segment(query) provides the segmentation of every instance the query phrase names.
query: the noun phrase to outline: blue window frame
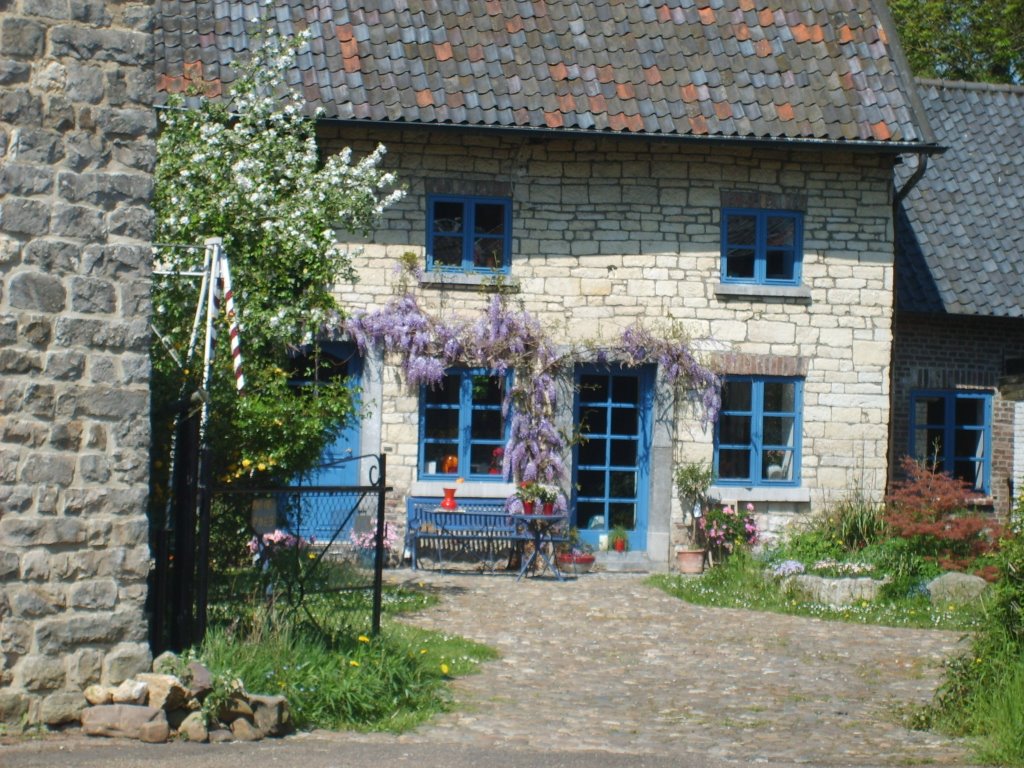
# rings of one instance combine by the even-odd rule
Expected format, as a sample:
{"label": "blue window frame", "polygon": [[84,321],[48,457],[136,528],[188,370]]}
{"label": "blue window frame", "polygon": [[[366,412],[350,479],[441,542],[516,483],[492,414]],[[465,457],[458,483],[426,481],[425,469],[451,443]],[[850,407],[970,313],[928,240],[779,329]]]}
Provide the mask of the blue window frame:
{"label": "blue window frame", "polygon": [[728,376],[723,383],[721,411],[716,426],[714,463],[719,484],[755,486],[797,486],[800,482],[803,380],[791,378],[744,376]]}
{"label": "blue window frame", "polygon": [[987,391],[921,390],[911,392],[910,432],[910,455],[938,471],[949,474],[968,483],[974,491],[986,494],[990,493],[992,420],[992,395]]}
{"label": "blue window frame", "polygon": [[459,196],[430,196],[428,200],[427,225],[427,269],[475,272],[508,272],[510,265],[511,241],[511,201],[503,198]]}
{"label": "blue window frame", "polygon": [[757,209],[727,208],[722,211],[721,236],[721,273],[723,282],[775,285],[798,285],[801,280],[803,214],[799,212]]}
{"label": "blue window frame", "polygon": [[421,444],[419,469],[421,477],[456,477],[501,480],[501,458],[507,438],[507,426],[503,411],[503,403],[509,382],[508,376],[480,369],[449,369],[439,385],[422,389],[420,423]]}

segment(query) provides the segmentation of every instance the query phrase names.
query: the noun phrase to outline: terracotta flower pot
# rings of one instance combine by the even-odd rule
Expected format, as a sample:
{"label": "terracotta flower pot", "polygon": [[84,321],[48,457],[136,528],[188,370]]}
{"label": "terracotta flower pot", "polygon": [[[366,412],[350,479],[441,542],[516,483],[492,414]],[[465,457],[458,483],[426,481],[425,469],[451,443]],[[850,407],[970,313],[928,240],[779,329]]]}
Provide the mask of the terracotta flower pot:
{"label": "terracotta flower pot", "polygon": [[705,559],[705,551],[702,549],[682,549],[676,553],[677,561],[677,569],[680,573],[687,574],[699,574],[703,571]]}
{"label": "terracotta flower pot", "polygon": [[626,547],[626,540],[620,538],[613,541],[613,547],[614,551],[621,553],[625,551]]}

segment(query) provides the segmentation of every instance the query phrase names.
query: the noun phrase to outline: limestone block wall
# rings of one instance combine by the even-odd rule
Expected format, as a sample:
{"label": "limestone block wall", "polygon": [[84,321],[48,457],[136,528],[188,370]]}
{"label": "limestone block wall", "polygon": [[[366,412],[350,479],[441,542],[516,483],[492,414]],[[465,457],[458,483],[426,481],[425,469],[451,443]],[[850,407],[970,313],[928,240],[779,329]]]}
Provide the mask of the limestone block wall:
{"label": "limestone block wall", "polygon": [[[356,265],[361,281],[338,289],[348,310],[381,305],[394,293],[396,259],[406,251],[424,258],[426,194],[431,190],[510,196],[513,207],[512,284],[524,307],[540,316],[559,337],[613,339],[637,319],[653,325],[678,320],[696,338],[711,339],[704,349],[723,372],[788,373],[805,376],[802,481],[800,489],[724,489],[722,497],[754,502],[770,529],[859,485],[880,496],[886,477],[893,274],[891,204],[891,160],[868,154],[690,145],[633,138],[557,138],[433,131],[323,128],[320,144],[329,152],[348,146],[363,152],[379,141],[388,146],[387,165],[398,173],[410,192],[366,242]],[[720,284],[720,211],[724,200],[738,196],[805,208],[803,286],[798,290],[739,292]],[[671,483],[673,462],[712,457],[712,437],[685,407],[673,411],[679,419],[656,430],[652,478],[650,556],[665,559],[681,536],[682,517]],[[418,394],[402,388],[393,367],[386,367],[377,413],[384,449],[390,451],[389,480],[399,492],[416,491]],[[478,313],[488,298],[477,287],[426,282],[417,289],[423,304],[441,312]]]}
{"label": "limestone block wall", "polygon": [[893,470],[901,457],[909,452],[910,395],[913,389],[977,389],[992,392],[993,399],[991,497],[993,510],[1004,516],[1010,511],[1014,495],[1022,489],[1014,484],[1015,402],[1003,396],[998,387],[1007,360],[1024,358],[1024,324],[1021,320],[962,316],[913,316],[898,314],[895,325],[892,431],[892,450]]}
{"label": "limestone block wall", "polygon": [[85,703],[80,691],[93,682],[115,683],[146,666],[149,659],[144,605],[150,560],[146,512],[149,437],[148,362],[150,200],[155,157],[150,2],[90,0],[11,0],[0,4],[0,537],[0,721],[58,723],[71,720]]}

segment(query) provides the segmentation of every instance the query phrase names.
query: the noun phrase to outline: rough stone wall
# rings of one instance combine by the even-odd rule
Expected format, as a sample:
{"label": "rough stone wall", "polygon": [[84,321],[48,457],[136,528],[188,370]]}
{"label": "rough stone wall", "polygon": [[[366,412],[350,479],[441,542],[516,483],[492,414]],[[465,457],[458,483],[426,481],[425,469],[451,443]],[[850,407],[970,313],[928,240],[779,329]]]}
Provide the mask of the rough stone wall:
{"label": "rough stone wall", "polygon": [[1014,471],[1014,402],[1003,397],[998,386],[1007,359],[1024,357],[1024,323],[1020,320],[959,316],[911,316],[898,314],[896,319],[893,369],[892,456],[894,477],[896,464],[909,450],[910,393],[915,389],[978,389],[993,392],[992,472],[991,477],[992,508],[1004,516],[1011,506]]}
{"label": "rough stone wall", "polygon": [[147,665],[149,655],[144,605],[150,560],[146,512],[149,437],[148,340],[152,168],[155,161],[150,3],[91,0],[0,0],[0,582],[0,721],[58,723],[70,720],[85,703],[80,690],[93,682],[115,683]]}
{"label": "rough stone wall", "polygon": [[[531,139],[434,132],[324,129],[320,142],[330,152],[348,144],[361,151],[380,141],[388,147],[387,163],[410,189],[405,201],[388,213],[356,265],[361,282],[340,291],[348,309],[380,305],[393,294],[395,259],[408,250],[423,259],[425,236],[425,193],[439,187],[474,194],[506,190],[513,200],[512,282],[524,306],[565,338],[616,338],[631,323],[679,321],[696,337],[710,337],[726,372],[805,372],[801,489],[728,489],[726,498],[754,502],[770,529],[859,485],[880,497],[886,480],[893,271],[889,160],[868,155],[693,146],[628,139]],[[805,201],[803,289],[742,295],[719,285],[721,196],[739,191]],[[651,558],[665,559],[682,534],[682,517],[671,483],[672,462],[712,456],[712,433],[701,430],[692,413],[683,412],[655,451],[650,517],[662,538],[648,537]],[[418,394],[401,388],[392,366],[386,367],[378,412],[384,449],[390,451],[389,480],[398,492],[431,495],[429,484],[416,482]],[[478,312],[488,298],[473,287],[422,285],[418,291],[425,306],[447,312]],[[477,489],[467,482],[459,495],[494,494],[494,487]]]}

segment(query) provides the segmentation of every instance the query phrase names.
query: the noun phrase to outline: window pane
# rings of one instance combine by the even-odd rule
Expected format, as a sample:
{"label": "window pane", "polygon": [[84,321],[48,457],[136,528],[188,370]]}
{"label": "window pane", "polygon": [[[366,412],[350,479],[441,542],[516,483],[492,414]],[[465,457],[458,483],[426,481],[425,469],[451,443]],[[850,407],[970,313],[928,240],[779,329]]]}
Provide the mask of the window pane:
{"label": "window pane", "polygon": [[782,245],[793,246],[795,238],[795,220],[791,217],[767,216],[767,245]]}
{"label": "window pane", "polygon": [[635,440],[611,440],[611,449],[610,464],[620,466],[635,466],[637,463],[638,451],[638,442]]}
{"label": "window pane", "polygon": [[610,474],[610,496],[616,498],[634,498],[636,495],[636,472],[620,472],[612,471]]}
{"label": "window pane", "polygon": [[500,406],[502,401],[503,393],[503,378],[496,376],[475,375],[472,380],[472,398],[474,405],[481,405]]}
{"label": "window pane", "polygon": [[602,403],[607,402],[609,397],[608,384],[608,378],[605,376],[589,375],[580,376],[580,401],[586,403]]}
{"label": "window pane", "polygon": [[638,419],[639,413],[637,409],[631,408],[616,408],[612,410],[612,433],[620,435],[634,435],[638,434]]}
{"label": "window pane", "polygon": [[914,403],[914,416],[915,422],[918,426],[933,425],[941,425],[945,423],[945,399],[941,397],[917,397]]}
{"label": "window pane", "polygon": [[459,415],[457,410],[428,409],[425,414],[425,439],[458,439],[458,434]]}
{"label": "window pane", "polygon": [[728,245],[749,245],[751,246],[755,244],[756,232],[756,217],[752,215],[737,215],[733,214],[728,216],[726,223],[726,241]]}
{"label": "window pane", "polygon": [[474,241],[474,248],[473,252],[474,266],[479,268],[498,269],[503,266],[503,251],[504,241],[500,239],[490,238],[479,238]]}
{"label": "window pane", "polygon": [[749,450],[721,449],[719,453],[719,459],[718,476],[723,479],[746,479],[750,477],[750,465],[751,459]]}
{"label": "window pane", "polygon": [[763,423],[763,443],[767,446],[793,446],[795,434],[794,425],[794,419],[791,417],[765,417]]}
{"label": "window pane", "polygon": [[619,502],[609,504],[609,511],[611,527],[621,526],[630,531],[635,530],[635,505],[630,503],[623,503]]}
{"label": "window pane", "polygon": [[463,242],[461,237],[439,236],[435,236],[433,243],[433,257],[434,263],[444,266],[461,266],[462,262],[462,246]]}
{"label": "window pane", "polygon": [[729,248],[726,257],[726,276],[732,278],[754,278],[754,252],[752,249],[740,248]]}
{"label": "window pane", "polygon": [[985,414],[984,401],[979,398],[965,398],[961,397],[956,399],[955,406],[955,421],[958,426],[975,425],[979,426],[984,425]]}
{"label": "window pane", "polygon": [[501,440],[504,435],[503,420],[500,410],[486,411],[476,410],[473,414],[470,431],[472,440]]}
{"label": "window pane", "polygon": [[635,377],[630,376],[628,377],[615,377],[613,380],[613,398],[615,403],[630,404],[635,404],[639,402],[639,380]]}
{"label": "window pane", "polygon": [[462,232],[463,228],[463,207],[462,203],[456,202],[436,202],[434,205],[434,220],[432,224],[434,232],[444,232],[451,233]]}
{"label": "window pane", "polygon": [[742,416],[722,415],[719,420],[719,442],[724,445],[747,445],[751,443],[751,416]]}
{"label": "window pane", "polygon": [[766,252],[765,267],[765,275],[766,279],[775,280],[792,280],[794,276],[791,255],[791,251],[769,250]]}
{"label": "window pane", "polygon": [[930,465],[936,462],[942,463],[945,452],[944,430],[940,429],[925,429],[919,428],[915,430],[914,457],[919,461],[923,461]]}
{"label": "window pane", "polygon": [[475,206],[475,214],[474,231],[479,234],[485,234],[498,235],[504,233],[505,215],[505,206],[500,204],[494,204],[482,203]]}
{"label": "window pane", "polygon": [[424,448],[424,459],[426,463],[425,470],[429,472],[431,462],[435,473],[440,474],[458,474],[458,443],[429,443]]}
{"label": "window pane", "polygon": [[590,439],[580,444],[578,451],[579,461],[581,465],[603,465],[605,462],[607,441],[602,439]]}
{"label": "window pane", "polygon": [[497,446],[493,443],[476,443],[471,446],[470,456],[471,470],[472,474],[490,474],[492,469],[498,470],[493,474],[499,474],[501,467],[501,461],[494,462],[493,451]]}
{"label": "window pane", "polygon": [[604,471],[584,471],[579,472],[577,476],[577,482],[579,486],[578,495],[582,497],[593,497],[604,498],[606,489],[606,475]]}
{"label": "window pane", "polygon": [[793,382],[770,382],[764,382],[764,412],[791,413],[795,411],[795,396],[796,388]]}
{"label": "window pane", "polygon": [[581,434],[607,434],[607,411],[604,409],[590,408],[581,408],[580,413],[580,426]]}
{"label": "window pane", "polygon": [[762,453],[762,479],[772,481],[791,481],[793,477],[793,470],[792,451],[767,450]]}
{"label": "window pane", "polygon": [[957,461],[954,466],[954,476],[968,483],[972,490],[978,492],[982,492],[984,487],[984,476],[983,465],[981,462]]}
{"label": "window pane", "polygon": [[954,434],[954,455],[959,458],[974,457],[981,458],[984,454],[984,432],[976,429],[971,429],[967,430],[956,430]]}
{"label": "window pane", "polygon": [[604,517],[604,507],[602,503],[588,502],[579,502],[576,507],[576,513],[577,527],[581,529],[598,530],[603,530],[607,528]]}
{"label": "window pane", "polygon": [[460,376],[448,374],[444,376],[439,386],[426,388],[424,392],[424,400],[427,405],[445,404],[446,405],[458,405],[460,394]]}
{"label": "window pane", "polygon": [[722,411],[749,411],[752,406],[752,382],[748,381],[727,381],[723,384],[722,391]]}

